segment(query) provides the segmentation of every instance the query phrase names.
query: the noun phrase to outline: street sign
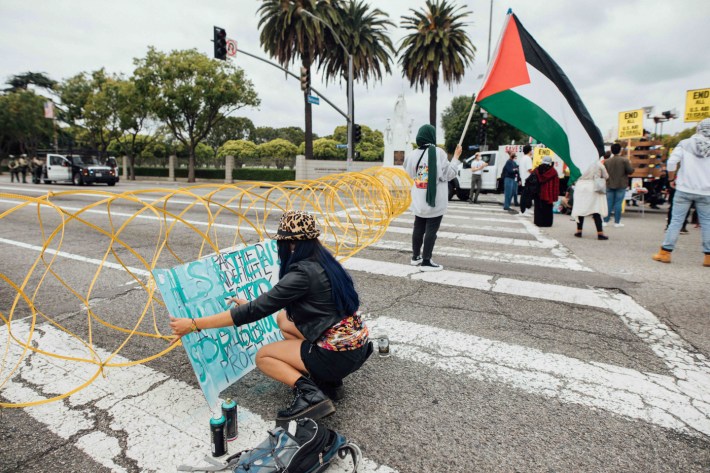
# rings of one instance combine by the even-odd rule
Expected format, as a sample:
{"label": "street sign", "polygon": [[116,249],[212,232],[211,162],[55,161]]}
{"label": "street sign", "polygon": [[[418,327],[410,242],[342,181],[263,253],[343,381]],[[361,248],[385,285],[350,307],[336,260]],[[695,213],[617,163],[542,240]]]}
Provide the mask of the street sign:
{"label": "street sign", "polygon": [[232,39],[228,38],[226,42],[227,56],[232,57],[236,57],[238,48],[237,47],[237,41]]}
{"label": "street sign", "polygon": [[315,96],[309,95],[307,99],[308,102],[312,104],[319,105],[320,101],[319,97]]}
{"label": "street sign", "polygon": [[346,144],[336,144],[336,148],[341,149],[346,149],[348,145]]}

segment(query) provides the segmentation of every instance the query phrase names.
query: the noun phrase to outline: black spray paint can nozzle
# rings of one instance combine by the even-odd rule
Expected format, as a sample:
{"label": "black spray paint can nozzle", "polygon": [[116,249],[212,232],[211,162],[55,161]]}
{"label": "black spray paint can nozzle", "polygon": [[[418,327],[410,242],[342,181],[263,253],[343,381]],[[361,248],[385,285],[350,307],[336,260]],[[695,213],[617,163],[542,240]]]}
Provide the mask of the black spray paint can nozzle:
{"label": "black spray paint can nozzle", "polygon": [[378,352],[381,357],[386,357],[390,356],[390,347],[389,340],[387,335],[381,335],[378,339]]}
{"label": "black spray paint can nozzle", "polygon": [[236,439],[238,435],[237,410],[237,404],[233,399],[227,398],[222,404],[222,413],[226,420],[226,435],[227,441],[232,441]]}
{"label": "black spray paint can nozzle", "polygon": [[214,417],[210,419],[211,447],[213,457],[219,457],[227,453],[227,441],[225,429],[226,427],[226,418],[221,414],[219,417]]}

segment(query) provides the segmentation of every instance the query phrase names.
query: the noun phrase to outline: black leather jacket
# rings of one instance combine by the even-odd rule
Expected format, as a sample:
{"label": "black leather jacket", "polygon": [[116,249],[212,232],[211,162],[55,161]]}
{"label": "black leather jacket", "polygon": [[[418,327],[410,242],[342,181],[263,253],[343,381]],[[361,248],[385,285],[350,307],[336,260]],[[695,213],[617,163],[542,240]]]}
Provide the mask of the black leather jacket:
{"label": "black leather jacket", "polygon": [[332,300],[331,284],[322,266],[312,258],[308,258],[291,265],[287,274],[270,290],[247,304],[231,308],[230,312],[234,325],[239,326],[254,322],[280,310],[286,308],[290,319],[309,342],[315,342],[324,331],[341,321],[345,317],[353,314],[339,314]]}

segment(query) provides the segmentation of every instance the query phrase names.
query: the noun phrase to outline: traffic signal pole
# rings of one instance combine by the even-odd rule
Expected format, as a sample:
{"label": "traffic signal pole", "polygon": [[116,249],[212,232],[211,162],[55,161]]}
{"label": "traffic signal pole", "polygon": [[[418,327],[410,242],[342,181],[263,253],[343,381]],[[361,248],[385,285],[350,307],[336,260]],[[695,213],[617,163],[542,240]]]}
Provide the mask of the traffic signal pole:
{"label": "traffic signal pole", "polygon": [[347,159],[346,168],[347,172],[351,172],[354,152],[354,122],[353,111],[354,107],[353,98],[353,57],[348,53],[348,113],[347,130],[348,138]]}

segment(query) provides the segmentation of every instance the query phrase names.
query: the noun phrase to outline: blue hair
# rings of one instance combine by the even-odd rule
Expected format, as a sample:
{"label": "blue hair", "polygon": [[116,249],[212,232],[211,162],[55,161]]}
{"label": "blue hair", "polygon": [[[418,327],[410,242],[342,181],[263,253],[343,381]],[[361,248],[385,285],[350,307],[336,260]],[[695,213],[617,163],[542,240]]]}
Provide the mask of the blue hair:
{"label": "blue hair", "polygon": [[[277,242],[280,264],[279,277],[283,278],[289,271],[289,266],[302,260],[313,257],[323,268],[331,285],[332,300],[340,314],[344,316],[352,315],[359,307],[359,297],[356,291],[351,277],[342,266],[324,246],[316,239],[291,241],[281,240]],[[295,243],[294,252],[290,251],[290,243]]]}

